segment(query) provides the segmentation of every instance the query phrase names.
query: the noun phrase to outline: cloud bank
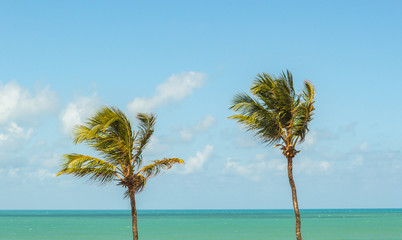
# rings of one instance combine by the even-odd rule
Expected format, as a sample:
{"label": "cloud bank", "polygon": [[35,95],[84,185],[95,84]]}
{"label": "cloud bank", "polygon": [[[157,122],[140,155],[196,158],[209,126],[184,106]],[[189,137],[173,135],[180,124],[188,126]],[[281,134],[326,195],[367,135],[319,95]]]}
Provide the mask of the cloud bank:
{"label": "cloud bank", "polygon": [[205,74],[196,72],[183,72],[183,73],[170,76],[166,82],[162,83],[157,86],[155,95],[149,98],[136,98],[128,104],[128,111],[134,114],[140,112],[148,112],[152,111],[158,107],[175,101],[179,101],[192,94],[193,90],[201,87],[204,83],[207,76]]}
{"label": "cloud bank", "polygon": [[182,171],[179,173],[186,174],[187,174],[202,170],[204,165],[207,161],[212,153],[214,148],[212,145],[206,145],[204,149],[202,151],[198,151],[196,152],[196,156],[191,157],[187,160],[185,160],[185,164]]}
{"label": "cloud bank", "polygon": [[191,127],[182,129],[179,133],[180,135],[181,140],[187,142],[193,140],[194,136],[194,134],[206,131],[216,123],[216,118],[210,115],[208,115],[203,119],[193,126]]}
{"label": "cloud bank", "polygon": [[44,88],[37,91],[33,94],[27,89],[24,88],[14,81],[12,81],[4,85],[0,85],[0,125],[12,120],[30,119],[30,117],[40,115],[46,112],[52,111],[55,107],[56,99],[55,94],[47,87]]}

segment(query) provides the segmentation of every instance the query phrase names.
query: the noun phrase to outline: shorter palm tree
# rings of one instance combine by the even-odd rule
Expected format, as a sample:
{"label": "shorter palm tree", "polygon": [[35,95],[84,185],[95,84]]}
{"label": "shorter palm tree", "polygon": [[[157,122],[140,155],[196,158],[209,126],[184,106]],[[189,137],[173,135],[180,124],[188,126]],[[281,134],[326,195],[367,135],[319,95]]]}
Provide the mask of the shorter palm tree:
{"label": "shorter palm tree", "polygon": [[155,115],[138,113],[139,129],[137,132],[132,131],[131,124],[124,113],[117,108],[102,107],[92,118],[89,118],[85,125],[81,125],[76,128],[74,134],[75,136],[74,143],[85,143],[90,147],[97,151],[102,159],[90,156],[78,154],[66,154],[63,159],[61,169],[56,175],[69,174],[81,178],[83,177],[98,183],[103,184],[109,183],[115,181],[117,184],[126,188],[125,196],[130,198],[132,218],[132,224],[133,240],[138,240],[137,217],[135,194],[142,191],[148,179],[158,174],[163,170],[171,168],[176,163],[181,164],[185,162],[181,159],[175,158],[167,158],[160,160],[155,160],[151,164],[142,167],[143,160],[142,153],[149,142],[154,131]]}

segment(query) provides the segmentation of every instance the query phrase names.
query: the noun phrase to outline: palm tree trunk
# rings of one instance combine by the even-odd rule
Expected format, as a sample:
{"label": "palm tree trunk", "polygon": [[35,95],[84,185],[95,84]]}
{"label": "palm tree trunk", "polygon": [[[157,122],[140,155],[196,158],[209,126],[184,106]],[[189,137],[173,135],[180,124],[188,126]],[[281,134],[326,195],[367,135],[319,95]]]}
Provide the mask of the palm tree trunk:
{"label": "palm tree trunk", "polygon": [[296,220],[296,234],[297,240],[302,240],[301,231],[300,232],[301,225],[300,214],[298,206],[297,196],[296,192],[296,188],[293,177],[293,173],[292,168],[293,168],[292,164],[292,159],[291,157],[287,157],[288,165],[288,174],[289,182],[292,192],[292,196],[293,204]]}
{"label": "palm tree trunk", "polygon": [[133,240],[138,240],[138,236],[137,221],[137,215],[136,206],[135,197],[135,193],[134,189],[130,188],[129,189],[129,194],[131,205],[132,223]]}

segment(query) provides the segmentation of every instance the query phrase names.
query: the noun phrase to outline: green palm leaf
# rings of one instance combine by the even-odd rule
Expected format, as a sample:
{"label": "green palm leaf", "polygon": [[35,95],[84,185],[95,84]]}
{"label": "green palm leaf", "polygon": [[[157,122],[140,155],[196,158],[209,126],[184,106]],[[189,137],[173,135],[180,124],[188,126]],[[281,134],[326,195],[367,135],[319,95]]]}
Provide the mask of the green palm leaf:
{"label": "green palm leaf", "polygon": [[156,117],[152,114],[144,114],[140,113],[136,116],[139,121],[139,131],[137,132],[137,136],[135,145],[136,151],[137,152],[134,157],[133,165],[141,165],[142,163],[142,158],[140,157],[144,149],[149,142],[152,135],[153,135],[155,122],[156,122]]}
{"label": "green palm leaf", "polygon": [[108,183],[117,178],[120,179],[122,178],[118,175],[122,173],[122,172],[119,168],[112,164],[100,159],[89,156],[77,154],[66,154],[63,159],[62,170],[57,173],[57,176],[64,174],[69,174],[73,175],[77,177],[89,177],[90,180],[96,181],[102,184],[104,183]]}
{"label": "green palm leaf", "polygon": [[139,170],[139,174],[143,174],[144,177],[148,179],[149,178],[158,174],[163,170],[169,169],[170,168],[175,164],[182,164],[185,162],[181,159],[175,158],[166,158],[168,159],[159,160],[155,160],[152,164],[145,166]]}
{"label": "green palm leaf", "polygon": [[308,81],[305,81],[305,86],[301,96],[304,101],[300,102],[296,108],[294,115],[293,130],[293,135],[296,136],[296,141],[303,142],[305,138],[306,133],[309,131],[308,126],[312,119],[313,113],[315,109],[313,104],[314,104],[315,90],[314,86]]}

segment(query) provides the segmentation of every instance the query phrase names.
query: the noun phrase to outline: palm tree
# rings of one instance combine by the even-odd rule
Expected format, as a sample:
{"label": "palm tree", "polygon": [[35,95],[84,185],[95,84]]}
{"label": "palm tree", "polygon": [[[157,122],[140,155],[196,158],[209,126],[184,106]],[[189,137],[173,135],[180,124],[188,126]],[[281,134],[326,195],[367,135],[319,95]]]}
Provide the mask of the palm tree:
{"label": "palm tree", "polygon": [[98,183],[103,184],[109,183],[115,181],[126,189],[125,196],[130,198],[131,206],[133,239],[138,240],[137,217],[135,194],[142,191],[148,179],[160,173],[162,170],[171,168],[176,163],[181,164],[185,162],[177,158],[166,158],[162,160],[155,160],[149,165],[141,167],[143,162],[142,153],[154,132],[155,118],[154,114],[138,114],[139,128],[137,132],[132,131],[131,125],[125,114],[117,108],[102,107],[92,118],[89,118],[85,125],[81,125],[76,128],[74,134],[75,136],[74,143],[85,143],[98,152],[101,158],[78,154],[65,154],[61,165],[62,169],[56,175],[69,174],[79,178],[83,177]]}
{"label": "palm tree", "polygon": [[296,145],[304,141],[307,132],[309,131],[308,126],[313,117],[314,105],[315,87],[308,81],[304,81],[304,88],[300,94],[296,94],[293,85],[293,78],[290,72],[284,72],[278,77],[264,73],[258,74],[250,89],[252,96],[245,93],[237,94],[233,100],[233,105],[229,108],[240,114],[229,117],[244,126],[247,130],[252,132],[263,142],[269,145],[280,146],[283,154],[287,158],[288,166],[288,176],[292,194],[293,205],[296,219],[296,234],[297,240],[302,240],[300,228],[301,224],[297,198],[296,189],[293,177],[293,158],[301,151],[296,150]]}

